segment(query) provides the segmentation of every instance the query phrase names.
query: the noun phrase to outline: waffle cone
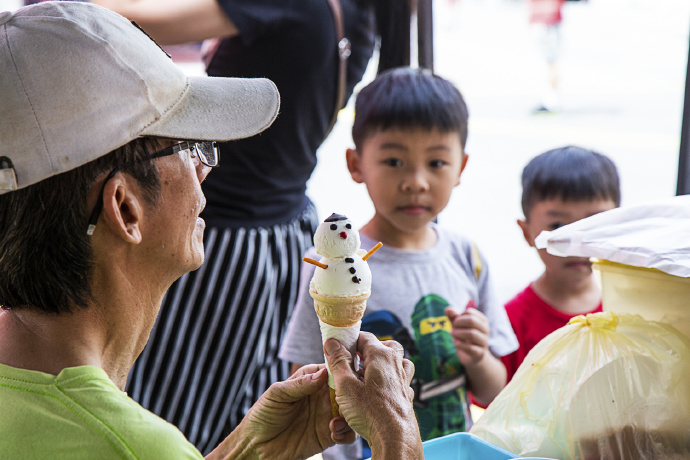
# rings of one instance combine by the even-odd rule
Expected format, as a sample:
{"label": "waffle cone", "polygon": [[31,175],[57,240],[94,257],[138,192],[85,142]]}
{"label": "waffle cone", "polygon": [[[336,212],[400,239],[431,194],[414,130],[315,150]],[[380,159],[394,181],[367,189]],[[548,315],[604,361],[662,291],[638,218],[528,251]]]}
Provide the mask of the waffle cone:
{"label": "waffle cone", "polygon": [[335,398],[335,390],[329,387],[330,401],[331,402],[332,416],[334,418],[339,416],[339,406]]}
{"label": "waffle cone", "polygon": [[355,325],[363,317],[366,307],[367,300],[370,295],[370,292],[365,293],[358,296],[340,297],[322,295],[310,289],[310,294],[314,301],[314,305],[317,315],[324,323],[337,327],[349,327]]}

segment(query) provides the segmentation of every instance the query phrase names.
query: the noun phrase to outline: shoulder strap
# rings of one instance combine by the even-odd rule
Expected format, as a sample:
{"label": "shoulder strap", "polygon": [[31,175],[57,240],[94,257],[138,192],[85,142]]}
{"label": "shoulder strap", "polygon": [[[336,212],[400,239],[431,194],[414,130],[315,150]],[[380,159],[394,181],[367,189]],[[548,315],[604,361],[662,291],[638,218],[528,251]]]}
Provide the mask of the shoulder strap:
{"label": "shoulder strap", "polygon": [[339,0],[327,0],[332,11],[335,27],[338,52],[339,64],[336,87],[336,97],[334,113],[328,132],[329,134],[337,120],[338,113],[345,102],[346,77],[347,67],[347,59],[350,55],[351,51],[351,46],[349,41],[345,36],[341,5]]}
{"label": "shoulder strap", "polygon": [[482,269],[482,263],[479,251],[476,245],[472,241],[471,246],[471,265],[474,272],[475,279],[479,279]]}

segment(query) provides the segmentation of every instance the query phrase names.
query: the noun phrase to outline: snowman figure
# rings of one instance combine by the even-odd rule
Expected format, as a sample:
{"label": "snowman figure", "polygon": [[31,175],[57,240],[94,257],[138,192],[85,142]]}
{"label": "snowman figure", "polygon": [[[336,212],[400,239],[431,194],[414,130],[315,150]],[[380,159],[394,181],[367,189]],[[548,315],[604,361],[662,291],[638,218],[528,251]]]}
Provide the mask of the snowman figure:
{"label": "snowman figure", "polygon": [[324,295],[341,297],[352,296],[357,296],[370,291],[371,287],[371,273],[366,260],[373,253],[381,247],[380,243],[368,253],[359,247],[361,243],[358,231],[354,229],[352,223],[346,216],[334,213],[320,224],[315,233],[314,240],[316,251],[323,258],[317,263],[309,258],[304,260],[323,269],[315,271],[311,285],[311,289]]}

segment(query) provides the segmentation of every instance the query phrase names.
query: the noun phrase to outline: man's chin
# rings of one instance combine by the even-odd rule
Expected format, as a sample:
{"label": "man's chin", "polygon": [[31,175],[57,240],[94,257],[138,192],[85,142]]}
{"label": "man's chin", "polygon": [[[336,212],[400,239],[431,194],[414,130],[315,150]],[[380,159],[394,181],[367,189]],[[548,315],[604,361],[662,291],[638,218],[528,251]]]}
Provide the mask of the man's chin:
{"label": "man's chin", "polygon": [[184,267],[185,271],[184,275],[189,272],[194,271],[201,267],[205,259],[205,254],[203,241],[203,237],[200,235],[198,239],[195,243],[192,248],[190,256],[187,261]]}
{"label": "man's chin", "polygon": [[196,257],[194,257],[192,265],[194,266],[188,271],[192,271],[196,270],[201,267],[205,259],[205,254],[203,245],[203,241],[200,245],[201,249],[196,253]]}

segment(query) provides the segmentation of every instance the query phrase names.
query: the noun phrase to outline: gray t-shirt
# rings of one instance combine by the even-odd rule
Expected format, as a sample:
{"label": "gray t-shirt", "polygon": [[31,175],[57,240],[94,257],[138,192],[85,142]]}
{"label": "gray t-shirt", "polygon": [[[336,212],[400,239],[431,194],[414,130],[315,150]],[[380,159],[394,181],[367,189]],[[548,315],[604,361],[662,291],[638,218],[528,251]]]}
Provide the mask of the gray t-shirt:
{"label": "gray t-shirt", "polygon": [[[419,301],[430,295],[439,296],[462,312],[471,300],[478,309],[488,317],[490,328],[490,351],[497,356],[506,355],[517,349],[518,343],[503,306],[497,301],[490,279],[489,269],[484,258],[480,256],[473,264],[472,243],[466,238],[434,225],[438,238],[436,246],[424,251],[408,251],[395,249],[384,246],[368,259],[372,275],[372,293],[367,303],[365,318],[373,312],[384,310],[394,313],[411,336],[416,337],[411,318]],[[303,364],[324,362],[319,324],[309,292],[309,284],[316,267],[304,262],[301,268],[301,284],[296,306],[279,353],[280,358],[289,362]],[[361,234],[361,248],[370,250],[377,242]],[[305,256],[318,260],[315,249],[311,248]],[[479,268],[479,276],[475,278],[475,268]]]}
{"label": "gray t-shirt", "polygon": [[[517,350],[518,344],[503,306],[497,302],[491,284],[487,263],[468,239],[432,224],[438,238],[435,246],[425,251],[404,251],[383,246],[367,260],[372,274],[372,291],[362,323],[362,329],[375,333],[380,339],[393,338],[401,342],[416,365],[415,378],[422,382],[435,382],[464,375],[464,369],[457,358],[450,334],[450,324],[443,311],[446,305],[451,305],[462,311],[469,305],[476,307],[488,317],[490,329],[489,350],[498,357]],[[279,354],[280,358],[289,362],[303,364],[323,362],[322,342],[318,320],[309,291],[309,284],[316,267],[304,262],[301,269],[301,283],[297,303]],[[463,382],[460,387],[429,399],[422,408],[416,404],[415,409],[423,439],[428,439],[455,432],[468,430],[472,424],[466,387]],[[359,444],[345,446],[335,446],[323,452],[324,460],[358,459]],[[377,242],[361,234],[361,248],[370,250]],[[319,260],[315,250],[311,248],[304,257]]]}

